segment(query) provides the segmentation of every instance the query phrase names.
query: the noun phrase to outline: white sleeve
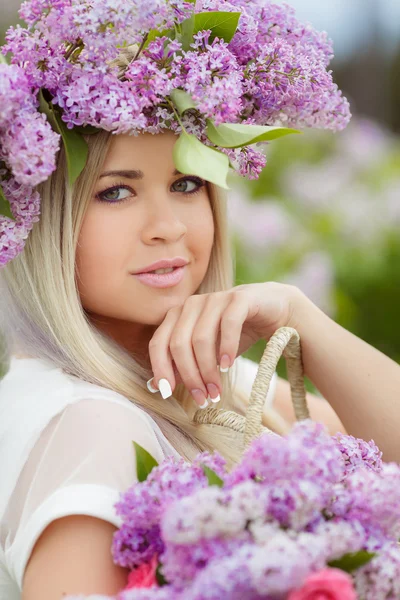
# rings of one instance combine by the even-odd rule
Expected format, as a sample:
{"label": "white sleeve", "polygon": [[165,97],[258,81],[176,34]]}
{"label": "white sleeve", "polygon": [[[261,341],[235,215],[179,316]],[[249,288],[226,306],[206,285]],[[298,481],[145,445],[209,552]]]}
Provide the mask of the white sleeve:
{"label": "white sleeve", "polygon": [[118,527],[121,523],[115,513],[114,505],[121,491],[125,491],[136,479],[135,455],[132,441],[139,443],[161,463],[164,456],[153,429],[145,414],[136,407],[101,399],[87,399],[71,404],[53,419],[42,433],[22,471],[7,508],[5,521],[7,528],[6,555],[7,567],[21,590],[24,571],[35,543],[48,525],[56,519],[70,515],[88,515],[110,522]]}
{"label": "white sleeve", "polygon": [[[235,387],[245,394],[250,398],[251,391],[258,369],[258,364],[251,360],[243,357],[239,357],[235,362],[236,368],[234,383]],[[272,378],[266,399],[265,405],[272,408],[275,399],[277,383],[278,378],[276,372],[275,372]]]}

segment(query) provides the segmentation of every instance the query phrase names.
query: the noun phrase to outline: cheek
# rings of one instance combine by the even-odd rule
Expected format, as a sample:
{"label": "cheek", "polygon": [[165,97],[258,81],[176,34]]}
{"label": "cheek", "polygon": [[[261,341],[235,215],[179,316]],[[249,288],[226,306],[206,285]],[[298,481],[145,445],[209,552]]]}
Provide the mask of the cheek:
{"label": "cheek", "polygon": [[131,237],[121,230],[121,225],[114,215],[105,215],[105,210],[102,214],[94,208],[93,210],[89,209],[85,217],[79,236],[76,258],[76,265],[78,280],[78,286],[80,293],[84,297],[104,295],[110,283],[115,282],[122,269],[126,266],[126,257],[130,254],[127,246]]}
{"label": "cheek", "polygon": [[195,257],[198,264],[206,268],[208,264],[210,257],[214,241],[214,221],[211,207],[208,201],[203,205],[201,210],[195,212],[195,214],[191,215],[186,224],[187,228],[187,232],[188,246]]}

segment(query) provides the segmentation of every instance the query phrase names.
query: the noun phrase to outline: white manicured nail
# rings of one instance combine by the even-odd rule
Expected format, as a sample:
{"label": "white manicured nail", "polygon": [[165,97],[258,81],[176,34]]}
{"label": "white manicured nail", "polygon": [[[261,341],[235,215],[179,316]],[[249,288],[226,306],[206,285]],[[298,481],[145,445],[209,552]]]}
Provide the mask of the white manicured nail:
{"label": "white manicured nail", "polygon": [[152,383],[154,379],[155,378],[152,378],[146,382],[148,383],[146,384],[149,391],[154,394],[155,392],[156,394],[159,390],[157,388],[153,387]]}
{"label": "white manicured nail", "polygon": [[216,404],[216,403],[220,402],[220,395],[218,395],[218,396],[214,398],[208,397],[208,400],[211,401],[211,402]]}
{"label": "white manicured nail", "polygon": [[204,409],[208,407],[208,401],[207,398],[203,404],[199,406],[200,409]]}
{"label": "white manicured nail", "polygon": [[229,371],[229,367],[225,368],[223,368],[220,366],[219,368],[220,372],[225,373]]}
{"label": "white manicured nail", "polygon": [[159,390],[164,400],[165,399],[166,399],[172,395],[172,390],[170,385],[167,379],[160,379],[159,384]]}

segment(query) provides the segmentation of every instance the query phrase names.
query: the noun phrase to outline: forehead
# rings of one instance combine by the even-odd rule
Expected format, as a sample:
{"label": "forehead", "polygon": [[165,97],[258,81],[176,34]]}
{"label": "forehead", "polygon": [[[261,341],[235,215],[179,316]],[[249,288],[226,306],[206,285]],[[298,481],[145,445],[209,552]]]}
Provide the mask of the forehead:
{"label": "forehead", "polygon": [[173,147],[178,137],[171,131],[156,134],[142,133],[136,136],[125,134],[112,136],[111,144],[103,166],[103,170],[124,169],[141,169],[145,174],[148,169],[161,169],[166,168],[170,172],[174,169],[173,154]]}

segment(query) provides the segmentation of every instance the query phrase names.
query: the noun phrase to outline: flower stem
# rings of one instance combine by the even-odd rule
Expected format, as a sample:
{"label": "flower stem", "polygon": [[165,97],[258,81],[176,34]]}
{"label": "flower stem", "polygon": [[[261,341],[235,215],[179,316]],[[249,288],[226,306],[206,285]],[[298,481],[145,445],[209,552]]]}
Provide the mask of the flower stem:
{"label": "flower stem", "polygon": [[148,38],[148,33],[146,33],[143,38],[141,43],[139,47],[136,55],[134,59],[132,60],[134,61],[138,59],[141,53]]}
{"label": "flower stem", "polygon": [[189,135],[186,130],[180,117],[172,101],[168,98],[167,100],[169,105],[172,109],[176,118],[182,129],[182,131],[184,134]]}

